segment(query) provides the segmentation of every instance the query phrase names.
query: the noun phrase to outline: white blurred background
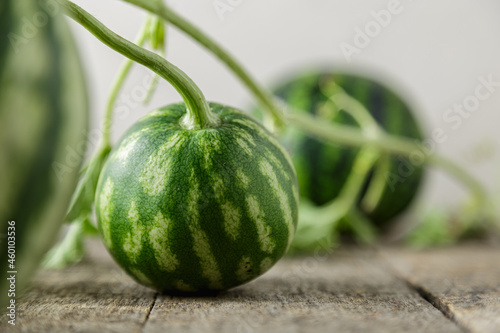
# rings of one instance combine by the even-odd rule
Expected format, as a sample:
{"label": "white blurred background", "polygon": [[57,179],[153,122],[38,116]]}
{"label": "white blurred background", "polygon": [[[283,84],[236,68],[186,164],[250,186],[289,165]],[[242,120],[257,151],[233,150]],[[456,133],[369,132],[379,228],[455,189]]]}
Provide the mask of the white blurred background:
{"label": "white blurred background", "polygon": [[[437,145],[437,150],[467,168],[485,184],[491,192],[500,192],[500,148],[499,144],[500,104],[500,2],[496,0],[424,0],[418,1],[354,0],[170,0],[167,4],[209,34],[227,49],[261,82],[269,86],[281,78],[305,67],[330,65],[368,71],[389,79],[414,104],[429,136],[435,128],[442,128],[447,136],[446,141]],[[243,85],[220,63],[210,54],[172,27],[168,32],[167,58],[187,73],[200,87],[208,99],[248,110],[254,100]],[[72,23],[87,70],[92,101],[92,128],[97,134],[110,88],[123,58],[102,44],[81,27]],[[168,83],[162,82],[149,106],[143,107],[139,101],[148,85],[144,82],[151,77],[148,70],[137,65],[124,88],[113,130],[115,140],[135,121],[154,108],[181,100]],[[145,12],[116,0],[74,0],[109,27],[128,39],[134,39],[145,17]],[[427,211],[430,207],[453,208],[459,204],[465,193],[461,185],[435,168],[430,172],[417,204],[413,206],[413,210]],[[490,77],[499,84],[477,107],[456,129],[451,127],[456,123],[444,121],[443,114],[456,104],[472,101],[481,76],[486,79]],[[398,3],[397,14],[392,14],[390,22],[372,35],[367,46],[363,47],[347,61],[341,46],[349,44],[355,47],[357,29],[373,28],[374,15]],[[91,151],[95,149],[95,144],[90,143]]]}

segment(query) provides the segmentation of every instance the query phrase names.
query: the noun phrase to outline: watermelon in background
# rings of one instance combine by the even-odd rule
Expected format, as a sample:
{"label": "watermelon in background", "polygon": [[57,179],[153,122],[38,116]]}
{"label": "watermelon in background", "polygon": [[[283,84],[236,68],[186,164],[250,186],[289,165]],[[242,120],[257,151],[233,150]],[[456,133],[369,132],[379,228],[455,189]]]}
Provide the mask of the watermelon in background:
{"label": "watermelon in background", "polygon": [[8,296],[10,282],[6,278],[11,275],[8,271],[16,271],[15,298],[19,295],[32,277],[43,255],[53,243],[61,225],[71,196],[75,188],[85,149],[88,120],[87,94],[81,64],[69,29],[61,15],[61,9],[40,1],[30,0],[7,0],[0,3],[0,219],[0,303],[4,304],[15,296]]}
{"label": "watermelon in background", "polygon": [[[390,134],[421,140],[424,136],[411,108],[393,91],[381,83],[367,77],[346,73],[321,71],[323,72],[308,72],[286,81],[280,85],[274,91],[276,95],[295,108],[309,112],[328,121],[354,126],[358,126],[354,119],[343,110],[330,114],[325,113],[322,107],[329,97],[324,88],[333,82],[342,88],[346,93],[360,102],[371,114],[376,121]],[[301,197],[308,199],[318,206],[326,204],[337,197],[351,170],[358,149],[351,148],[323,142],[295,130],[288,130],[284,135],[283,142],[290,152],[297,172]],[[389,221],[405,210],[414,199],[422,182],[423,170],[420,166],[413,166],[407,159],[400,156],[391,156],[385,166],[377,165],[365,185],[360,201],[360,209],[379,227],[386,227]],[[382,179],[385,183],[379,196],[378,204],[368,211],[361,204],[376,171],[381,173]],[[402,182],[396,182],[394,178],[400,174],[399,167],[405,168],[410,165],[409,175],[404,175]]]}

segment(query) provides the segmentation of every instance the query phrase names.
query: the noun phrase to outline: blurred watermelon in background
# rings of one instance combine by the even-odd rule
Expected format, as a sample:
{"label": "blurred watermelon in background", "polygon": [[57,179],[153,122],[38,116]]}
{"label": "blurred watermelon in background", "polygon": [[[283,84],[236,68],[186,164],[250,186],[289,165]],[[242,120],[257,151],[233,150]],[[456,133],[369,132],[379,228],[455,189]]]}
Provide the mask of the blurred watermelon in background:
{"label": "blurred watermelon in background", "polygon": [[[15,297],[26,287],[43,255],[53,243],[57,235],[70,199],[75,188],[85,151],[88,120],[88,102],[82,67],[69,29],[55,1],[7,0],[0,4],[0,218],[0,303],[5,304]],[[12,280],[7,280],[12,274],[8,271],[15,271],[15,293],[10,292]]]}
{"label": "blurred watermelon in background", "polygon": [[[282,99],[298,112],[304,110],[326,121],[358,127],[360,126],[351,115],[328,101],[339,87],[343,92],[361,103],[378,123],[387,133],[422,141],[423,133],[410,106],[386,85],[371,78],[341,71],[318,71],[306,71],[280,83],[274,90],[275,95]],[[290,152],[298,175],[301,197],[317,206],[323,206],[337,197],[353,167],[353,162],[360,149],[326,143],[294,129],[287,129],[283,135],[283,142]],[[422,182],[424,171],[422,167],[411,165],[407,158],[393,155],[381,158],[372,171],[362,190],[359,200],[359,209],[379,228],[386,228],[392,219],[405,210],[413,201]],[[401,176],[400,167],[409,172]]]}

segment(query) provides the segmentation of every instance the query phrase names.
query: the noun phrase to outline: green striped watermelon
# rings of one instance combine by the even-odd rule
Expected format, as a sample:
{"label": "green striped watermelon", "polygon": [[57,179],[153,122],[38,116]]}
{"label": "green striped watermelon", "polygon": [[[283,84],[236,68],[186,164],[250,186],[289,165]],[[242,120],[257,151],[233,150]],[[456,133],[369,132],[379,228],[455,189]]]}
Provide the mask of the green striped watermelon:
{"label": "green striped watermelon", "polygon": [[[80,61],[68,27],[57,8],[43,7],[44,2],[27,0],[7,0],[0,3],[0,218],[0,303],[6,302],[10,285],[6,279],[7,271],[17,271],[15,298],[24,289],[45,252],[52,244],[62,223],[65,212],[76,183],[85,148],[88,116],[87,97]],[[9,221],[15,221],[15,231],[10,227]],[[7,262],[15,253],[15,261]]]}
{"label": "green striped watermelon", "polygon": [[[275,90],[275,94],[292,106],[333,122],[353,126],[358,126],[352,117],[342,110],[332,116],[321,114],[320,110],[329,97],[322,88],[333,82],[342,88],[348,94],[363,104],[370,112],[376,121],[390,134],[421,140],[423,135],[410,107],[391,90],[382,84],[369,78],[351,74],[328,72],[309,72],[286,81]],[[284,137],[284,143],[291,153],[298,177],[301,196],[307,198],[317,205],[322,205],[337,197],[350,172],[358,150],[337,145],[329,144],[295,131],[289,131]],[[398,156],[392,156],[386,166],[376,166],[376,172],[383,172],[382,176],[385,181],[378,204],[369,211],[365,210],[365,214],[378,226],[386,226],[389,221],[403,211],[413,201],[421,182],[424,170],[419,166],[414,166],[405,158]],[[372,176],[365,185],[364,196],[373,178]],[[408,171],[401,177],[400,169]]]}
{"label": "green striped watermelon", "polygon": [[106,246],[119,265],[139,283],[161,291],[180,292],[192,292],[227,289],[247,282],[264,273],[285,254],[292,241],[297,221],[298,190],[295,172],[287,153],[279,142],[257,122],[240,111],[217,104],[210,104],[212,111],[221,117],[222,125],[212,129],[190,130],[181,127],[180,121],[186,113],[185,104],[174,104],[150,113],[136,123],[113,149],[100,175],[96,195],[96,210],[99,228]]}

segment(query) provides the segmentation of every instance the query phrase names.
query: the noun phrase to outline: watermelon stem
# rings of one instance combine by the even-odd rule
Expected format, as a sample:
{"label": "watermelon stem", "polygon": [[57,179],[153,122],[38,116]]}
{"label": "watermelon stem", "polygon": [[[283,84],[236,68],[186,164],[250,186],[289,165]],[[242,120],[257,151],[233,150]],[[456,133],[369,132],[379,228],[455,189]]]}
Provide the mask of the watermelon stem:
{"label": "watermelon stem", "polygon": [[[364,105],[347,93],[341,86],[330,80],[320,86],[322,92],[327,98],[327,103],[329,103],[338,110],[343,110],[352,116],[361,128],[365,135],[376,139],[384,130],[373,117],[371,112],[366,109]],[[390,171],[390,163],[389,154],[380,154],[379,160],[381,162],[374,166],[375,170],[372,179],[369,184],[366,194],[362,199],[361,205],[366,212],[372,212],[377,206],[384,192],[386,180]]]}
{"label": "watermelon stem", "polygon": [[275,128],[279,129],[284,127],[285,123],[284,110],[274,101],[274,97],[254,79],[238,61],[219,45],[206,35],[199,29],[170,9],[161,1],[139,0],[124,0],[124,1],[136,6],[144,9],[161,17],[167,22],[184,32],[206,48],[216,56],[231,69],[234,73],[247,87],[257,98],[260,103],[270,114],[274,122]]}
{"label": "watermelon stem", "polygon": [[147,50],[121,37],[106,27],[101,22],[77,5],[69,1],[64,0],[63,4],[69,17],[70,17],[85,28],[100,40],[104,44],[132,60],[145,66],[152,70],[166,80],[176,89],[183,99],[187,107],[187,112],[186,116],[182,121],[182,125],[189,129],[196,130],[200,129],[218,127],[220,124],[220,117],[212,112],[203,94],[190,77],[178,68],[157,54]]}
{"label": "watermelon stem", "polygon": [[296,126],[302,130],[324,140],[353,147],[358,147],[370,144],[383,153],[394,154],[409,157],[415,153],[424,152],[424,159],[423,163],[427,163],[443,169],[458,180],[473,193],[475,200],[479,203],[486,203],[488,195],[482,184],[464,169],[454,162],[436,153],[425,153],[428,149],[420,143],[407,138],[387,134],[383,131],[376,139],[363,134],[360,130],[353,127],[331,123],[319,122],[312,116],[303,112],[296,111],[287,113],[287,119]]}
{"label": "watermelon stem", "polygon": [[[161,18],[156,15],[151,15],[146,23],[148,31],[150,43],[153,49],[157,51],[159,55],[165,58],[167,27],[166,23]],[[143,104],[146,105],[149,103],[158,85],[159,81],[159,77],[156,73],[151,83],[146,96],[143,101]]]}
{"label": "watermelon stem", "polygon": [[364,184],[370,172],[380,157],[378,150],[368,145],[361,149],[361,150],[356,157],[351,171],[349,174],[345,184],[340,193],[337,199],[332,200],[332,202],[322,207],[323,210],[328,214],[335,212],[343,217],[354,207],[361,193]]}
{"label": "watermelon stem", "polygon": [[333,104],[339,110],[343,110],[352,116],[357,123],[358,123],[362,130],[366,135],[375,137],[379,135],[383,130],[367,109],[358,101],[345,92],[345,90],[333,81],[328,81],[328,83],[320,86],[322,92],[327,98],[329,103]]}
{"label": "watermelon stem", "polygon": [[370,182],[367,190],[360,204],[363,209],[366,213],[372,213],[379,204],[383,196],[388,175],[390,171],[390,154],[381,154],[378,162],[374,169],[373,175]]}
{"label": "watermelon stem", "polygon": [[371,170],[376,163],[380,155],[377,150],[370,146],[364,146],[356,157],[353,166],[352,171],[349,175],[345,185],[338,197],[325,205],[318,208],[305,207],[305,212],[299,211],[300,216],[295,238],[291,247],[292,251],[297,252],[310,250],[315,248],[319,242],[324,241],[331,243],[331,239],[335,239],[336,231],[342,220],[356,235],[360,239],[367,243],[372,242],[376,235],[376,231],[368,226],[354,210],[363,186]]}
{"label": "watermelon stem", "polygon": [[[103,146],[111,146],[111,134],[112,118],[115,104],[122,87],[134,63],[132,60],[127,58],[122,65],[119,71],[114,83],[111,91],[109,95],[105,113],[103,123]],[[135,42],[138,46],[142,46],[145,42],[147,37],[147,30],[149,23],[149,18],[139,32]]]}
{"label": "watermelon stem", "polygon": [[[103,140],[102,147],[111,146],[111,130],[113,114],[116,101],[126,79],[134,63],[131,59],[127,58],[122,65],[115,80],[108,98],[103,124]],[[163,24],[156,15],[150,15],[146,20],[136,37],[135,44],[142,47],[149,38],[151,46],[157,51],[164,58],[165,38],[165,30],[161,28]],[[144,99],[143,104],[149,103],[158,83],[159,76],[155,75],[146,95]]]}

